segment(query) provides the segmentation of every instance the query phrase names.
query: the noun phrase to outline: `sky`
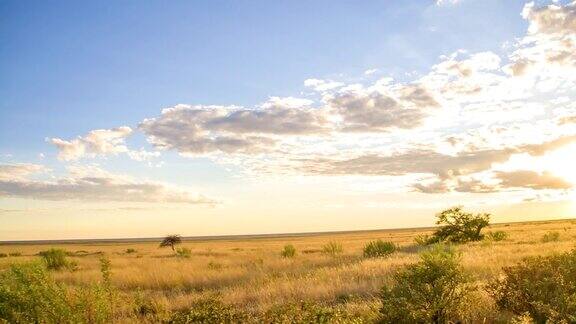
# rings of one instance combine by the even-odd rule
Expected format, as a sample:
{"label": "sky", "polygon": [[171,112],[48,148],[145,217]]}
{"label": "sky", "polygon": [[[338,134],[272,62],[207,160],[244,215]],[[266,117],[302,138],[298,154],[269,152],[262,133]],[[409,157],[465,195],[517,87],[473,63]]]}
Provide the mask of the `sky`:
{"label": "sky", "polygon": [[401,1],[187,1],[57,2],[0,0],[0,240],[147,237],[176,233],[187,236],[332,231],[427,226],[433,225],[435,213],[459,204],[473,212],[490,212],[495,222],[575,218],[576,214],[576,1],[457,0]]}

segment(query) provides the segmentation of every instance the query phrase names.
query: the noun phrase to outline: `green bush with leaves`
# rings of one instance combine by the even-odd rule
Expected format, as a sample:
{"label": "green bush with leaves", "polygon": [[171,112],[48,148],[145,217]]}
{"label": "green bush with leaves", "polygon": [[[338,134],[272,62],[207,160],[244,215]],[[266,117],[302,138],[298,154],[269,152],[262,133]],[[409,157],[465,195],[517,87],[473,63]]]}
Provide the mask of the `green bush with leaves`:
{"label": "green bush with leaves", "polygon": [[76,265],[68,261],[67,254],[66,250],[53,248],[48,250],[39,252],[39,254],[42,258],[48,269],[55,270],[60,270],[66,268],[72,269]]}
{"label": "green bush with leaves", "polygon": [[554,242],[559,241],[560,237],[560,233],[556,231],[550,231],[542,236],[541,240],[543,243]]}
{"label": "green bush with leaves", "polygon": [[496,241],[494,242],[506,240],[508,237],[508,233],[504,231],[491,231],[493,232],[488,232],[485,237],[487,239],[491,241]]}
{"label": "green bush with leaves", "polygon": [[427,245],[441,242],[458,243],[463,243],[482,240],[484,236],[481,232],[483,228],[489,225],[490,215],[486,213],[478,214],[466,213],[461,206],[457,206],[444,210],[436,215],[437,220],[436,223],[440,227],[430,236],[417,238],[417,242],[421,245]]}
{"label": "green bush with leaves", "polygon": [[343,248],[341,243],[334,241],[330,241],[322,247],[322,253],[329,255],[334,257],[343,253]]}
{"label": "green bush with leaves", "polygon": [[475,291],[476,287],[472,285],[469,276],[465,273],[460,264],[460,257],[453,247],[441,245],[435,245],[421,253],[419,262],[405,267],[394,275],[394,285],[390,287],[384,287],[381,292],[382,306],[380,310],[380,323],[445,323],[458,321],[462,318],[471,295]]}
{"label": "green bush with leaves", "polygon": [[114,316],[114,310],[112,296],[113,289],[109,284],[109,279],[104,276],[103,283],[75,289],[68,289],[56,282],[48,271],[44,263],[24,263],[13,265],[7,270],[0,273],[0,322],[17,323],[109,323]]}
{"label": "green bush with leaves", "polygon": [[192,306],[190,310],[175,313],[168,322],[174,324],[201,323],[240,323],[247,322],[248,315],[246,313],[231,306],[223,304],[219,299],[206,299],[197,302]]}
{"label": "green bush with leaves", "polygon": [[296,250],[294,246],[290,244],[288,244],[284,246],[281,252],[281,256],[284,258],[290,258],[295,257],[296,254]]}
{"label": "green bush with leaves", "polygon": [[189,258],[191,257],[192,253],[191,249],[184,247],[180,247],[182,248],[177,248],[176,251],[178,257]]}
{"label": "green bush with leaves", "polygon": [[363,252],[364,257],[374,258],[375,257],[385,257],[390,255],[396,251],[397,247],[393,242],[383,241],[380,239],[367,243],[364,247]]}
{"label": "green bush with leaves", "polygon": [[535,257],[527,258],[515,265],[503,269],[504,277],[493,282],[489,286],[489,291],[496,301],[497,306],[501,309],[520,315],[527,313],[537,323],[576,323],[576,250],[567,253],[543,257]]}

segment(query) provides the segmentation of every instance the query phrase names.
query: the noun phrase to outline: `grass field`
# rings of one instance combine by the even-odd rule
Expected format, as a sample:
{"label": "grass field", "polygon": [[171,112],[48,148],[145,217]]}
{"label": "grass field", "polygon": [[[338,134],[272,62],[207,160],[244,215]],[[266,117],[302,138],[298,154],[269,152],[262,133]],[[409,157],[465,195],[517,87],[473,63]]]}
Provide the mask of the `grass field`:
{"label": "grass field", "polygon": [[[101,280],[99,258],[104,255],[111,261],[113,286],[127,299],[145,299],[166,314],[189,309],[198,301],[208,298],[218,298],[225,304],[234,306],[250,312],[265,312],[276,306],[308,301],[342,309],[363,321],[369,322],[376,318],[379,305],[378,293],[382,286],[391,282],[391,276],[400,266],[416,262],[421,248],[414,243],[415,236],[432,231],[429,229],[406,229],[294,236],[185,241],[179,246],[191,249],[191,257],[177,257],[170,248],[158,248],[158,242],[126,242],[46,244],[0,244],[0,253],[21,255],[0,258],[0,271],[8,268],[10,264],[39,259],[38,252],[54,247],[64,249],[70,253],[69,259],[77,263],[76,271],[62,270],[52,272],[57,281],[69,286],[85,286]],[[576,220],[553,221],[491,225],[486,231],[505,231],[509,236],[503,241],[484,241],[458,245],[457,249],[462,253],[462,265],[480,285],[499,276],[502,267],[512,265],[527,256],[548,255],[573,249],[576,242]],[[397,243],[399,250],[387,258],[363,258],[362,251],[364,245],[375,238]],[[506,316],[495,311],[493,301],[486,295],[477,305],[478,320],[489,322],[504,320]],[[342,244],[343,253],[334,255],[323,253],[323,246],[331,241]],[[280,252],[286,243],[296,247],[296,257],[282,258]],[[550,232],[559,232],[559,237],[544,243],[542,237]],[[118,322],[145,321],[129,317],[118,318]]]}

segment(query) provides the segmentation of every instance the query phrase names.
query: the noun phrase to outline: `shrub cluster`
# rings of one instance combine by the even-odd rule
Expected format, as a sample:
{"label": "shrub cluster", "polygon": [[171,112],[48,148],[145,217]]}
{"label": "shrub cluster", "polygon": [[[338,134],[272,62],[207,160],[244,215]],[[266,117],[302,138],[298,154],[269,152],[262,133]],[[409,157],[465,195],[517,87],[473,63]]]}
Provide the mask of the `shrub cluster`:
{"label": "shrub cluster", "polygon": [[437,220],[436,223],[440,227],[430,236],[419,236],[415,239],[417,244],[422,245],[427,245],[441,242],[458,243],[463,243],[482,240],[484,236],[481,232],[483,228],[489,225],[490,215],[486,213],[478,214],[466,213],[461,206],[457,206],[445,210],[436,215]]}
{"label": "shrub cluster", "polygon": [[385,257],[395,252],[397,248],[393,242],[386,242],[379,239],[378,240],[372,241],[368,243],[364,246],[363,253],[365,257]]}
{"label": "shrub cluster", "polygon": [[48,269],[55,270],[60,270],[66,268],[72,269],[77,265],[67,260],[67,254],[66,250],[53,248],[48,250],[39,252],[39,254],[42,258]]}
{"label": "shrub cluster", "polygon": [[541,240],[543,243],[559,241],[560,237],[560,233],[555,231],[552,231],[547,233],[542,236]]}
{"label": "shrub cluster", "polygon": [[[112,287],[105,283],[110,281],[103,271],[104,283],[75,289],[68,289],[54,281],[44,263],[25,263],[12,265],[9,269],[0,274],[0,322],[15,323],[109,323],[113,317],[113,300]],[[104,266],[101,270],[106,270]]]}
{"label": "shrub cluster", "polygon": [[471,294],[477,288],[471,284],[470,277],[464,272],[459,262],[460,256],[451,246],[435,245],[428,250],[422,253],[420,262],[407,266],[394,275],[394,285],[390,287],[385,286],[381,293],[382,307],[380,311],[381,316],[380,323],[441,323],[456,322],[462,318],[466,306]]}
{"label": "shrub cluster", "polygon": [[502,241],[507,239],[508,237],[508,233],[504,231],[491,231],[493,232],[488,232],[486,236],[487,239],[493,241]]}
{"label": "shrub cluster", "polygon": [[341,243],[333,241],[326,243],[322,248],[322,253],[335,257],[336,256],[343,253],[343,248]]}
{"label": "shrub cluster", "polygon": [[192,253],[191,249],[184,247],[180,247],[182,248],[177,248],[176,251],[178,257],[189,258],[191,257]]}
{"label": "shrub cluster", "polygon": [[490,294],[494,297],[499,308],[519,315],[528,313],[536,323],[576,323],[576,249],[572,252],[544,257],[533,257],[525,259],[517,265],[504,268],[504,277],[493,282],[489,287]]}
{"label": "shrub cluster", "polygon": [[295,257],[296,253],[296,250],[294,246],[290,244],[288,244],[284,246],[282,251],[281,252],[281,256],[284,258],[290,258]]}

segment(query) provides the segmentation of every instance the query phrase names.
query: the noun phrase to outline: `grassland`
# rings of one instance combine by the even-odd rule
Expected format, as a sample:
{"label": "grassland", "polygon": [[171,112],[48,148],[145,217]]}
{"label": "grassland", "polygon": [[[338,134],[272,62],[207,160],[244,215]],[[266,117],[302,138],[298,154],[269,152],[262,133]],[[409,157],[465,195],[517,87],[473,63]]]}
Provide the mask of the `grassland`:
{"label": "grassland", "polygon": [[[127,298],[143,298],[150,300],[167,314],[188,309],[200,300],[216,297],[226,304],[251,312],[264,312],[276,306],[307,301],[340,308],[366,322],[376,317],[379,306],[378,293],[382,286],[391,282],[391,274],[401,266],[417,261],[420,247],[414,244],[414,238],[418,235],[430,233],[431,229],[406,229],[293,236],[185,241],[179,246],[192,249],[190,258],[177,257],[170,248],[158,248],[158,242],[107,242],[52,244],[0,244],[0,252],[11,256],[0,258],[0,271],[7,269],[9,265],[38,259],[37,253],[52,247],[66,249],[77,266],[75,271],[62,270],[52,273],[57,281],[69,286],[85,286],[101,280],[99,260],[104,254],[112,263],[112,284]],[[554,221],[491,225],[486,231],[505,231],[509,236],[503,241],[483,241],[456,246],[462,254],[462,264],[480,286],[500,275],[502,267],[513,265],[525,257],[565,252],[574,248],[576,241],[576,220]],[[362,251],[364,245],[375,238],[397,243],[399,250],[387,258],[363,258]],[[495,311],[493,301],[486,295],[477,305],[478,319],[488,322],[503,320],[502,315]],[[335,256],[322,253],[323,246],[329,242],[339,242],[344,252]],[[282,258],[280,252],[287,243],[296,247],[297,255],[292,258]],[[560,236],[545,243],[542,238],[550,232],[558,232]],[[132,318],[118,318],[119,322],[136,321]]]}

